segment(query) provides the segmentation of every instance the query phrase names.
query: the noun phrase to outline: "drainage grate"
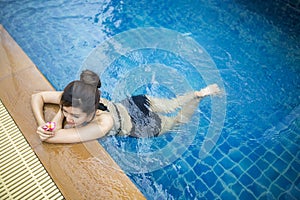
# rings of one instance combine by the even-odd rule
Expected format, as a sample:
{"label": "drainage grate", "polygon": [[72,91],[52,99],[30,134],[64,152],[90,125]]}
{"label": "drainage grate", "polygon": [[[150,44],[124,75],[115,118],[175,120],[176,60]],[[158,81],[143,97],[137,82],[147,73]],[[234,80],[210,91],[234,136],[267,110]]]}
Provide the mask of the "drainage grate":
{"label": "drainage grate", "polygon": [[0,100],[0,172],[0,199],[56,199],[65,199],[55,184],[30,146],[10,115]]}

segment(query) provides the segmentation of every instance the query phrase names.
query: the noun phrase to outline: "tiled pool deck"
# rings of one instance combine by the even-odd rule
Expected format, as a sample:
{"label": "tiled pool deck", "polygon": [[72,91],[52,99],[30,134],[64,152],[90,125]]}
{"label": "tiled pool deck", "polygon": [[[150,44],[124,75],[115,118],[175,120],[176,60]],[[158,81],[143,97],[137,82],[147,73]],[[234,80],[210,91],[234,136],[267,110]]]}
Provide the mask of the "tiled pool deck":
{"label": "tiled pool deck", "polygon": [[[1,73],[0,78],[0,96],[1,100],[38,157],[66,199],[145,199],[141,193],[97,141],[90,142],[82,144],[62,145],[49,144],[41,142],[35,133],[36,127],[36,123],[30,107],[30,102],[31,94],[38,91],[53,90],[53,88],[37,69],[33,63],[0,24],[0,69]],[[102,159],[97,161],[93,155],[96,155]],[[55,108],[47,106],[48,111]]]}

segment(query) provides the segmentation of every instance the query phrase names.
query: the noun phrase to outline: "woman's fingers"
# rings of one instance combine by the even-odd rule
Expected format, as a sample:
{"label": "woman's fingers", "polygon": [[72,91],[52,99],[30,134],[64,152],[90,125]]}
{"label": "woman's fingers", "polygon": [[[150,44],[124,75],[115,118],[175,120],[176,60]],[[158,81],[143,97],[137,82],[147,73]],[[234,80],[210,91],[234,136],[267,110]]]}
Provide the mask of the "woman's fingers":
{"label": "woman's fingers", "polygon": [[37,133],[42,141],[43,141],[49,138],[54,136],[54,132],[44,130],[42,127],[43,126],[41,126],[37,128]]}
{"label": "woman's fingers", "polygon": [[54,134],[54,132],[45,130],[44,131],[43,126],[39,126],[41,127],[38,127],[37,132],[42,134],[47,135],[53,136]]}

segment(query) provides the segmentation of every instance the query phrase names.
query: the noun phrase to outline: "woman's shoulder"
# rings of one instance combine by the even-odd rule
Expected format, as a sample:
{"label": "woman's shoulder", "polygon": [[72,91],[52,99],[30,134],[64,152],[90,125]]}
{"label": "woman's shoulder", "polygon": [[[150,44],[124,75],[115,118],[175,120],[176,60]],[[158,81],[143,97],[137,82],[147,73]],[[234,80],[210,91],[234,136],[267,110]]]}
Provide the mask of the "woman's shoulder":
{"label": "woman's shoulder", "polygon": [[97,110],[96,113],[95,117],[93,121],[97,123],[99,125],[101,125],[101,127],[107,129],[106,131],[109,131],[113,126],[114,122],[112,114],[110,112],[99,110]]}
{"label": "woman's shoulder", "polygon": [[100,102],[104,104],[105,105],[106,105],[111,102],[105,98],[102,98],[101,96],[100,101]]}
{"label": "woman's shoulder", "polygon": [[104,118],[112,118],[112,114],[110,112],[101,110],[97,110],[96,113],[95,118],[99,119]]}

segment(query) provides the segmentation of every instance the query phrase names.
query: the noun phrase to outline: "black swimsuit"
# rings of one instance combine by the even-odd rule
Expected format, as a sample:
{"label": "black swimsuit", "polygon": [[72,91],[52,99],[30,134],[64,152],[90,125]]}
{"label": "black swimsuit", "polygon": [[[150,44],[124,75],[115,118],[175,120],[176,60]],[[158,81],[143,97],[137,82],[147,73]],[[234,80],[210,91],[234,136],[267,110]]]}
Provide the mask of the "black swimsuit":
{"label": "black swimsuit", "polygon": [[150,104],[150,102],[148,98],[144,95],[139,95],[137,96],[133,96],[130,98],[125,99],[120,102],[127,110],[129,115],[130,115],[132,123],[132,128],[130,132],[130,136],[139,138],[142,137],[153,137],[158,136],[161,130],[161,120],[159,116],[155,113],[149,110]]}

